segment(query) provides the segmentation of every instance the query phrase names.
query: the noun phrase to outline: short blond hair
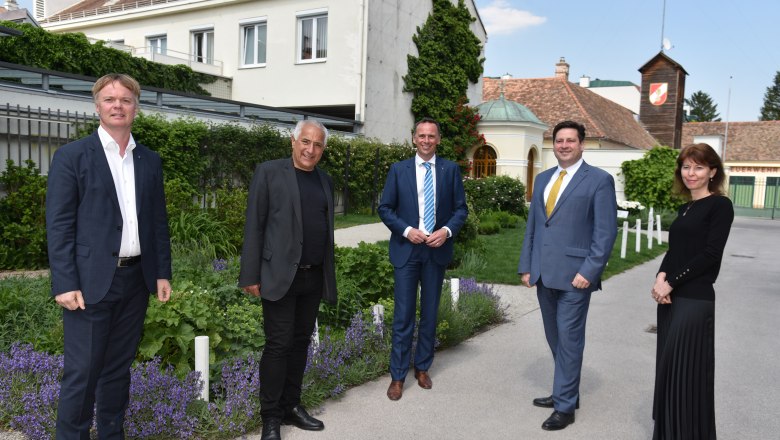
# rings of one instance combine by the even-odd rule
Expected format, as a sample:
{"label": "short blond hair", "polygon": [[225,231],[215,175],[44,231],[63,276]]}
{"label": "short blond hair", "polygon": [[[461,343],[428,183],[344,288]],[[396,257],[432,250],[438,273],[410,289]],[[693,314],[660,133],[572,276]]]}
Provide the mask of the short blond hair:
{"label": "short blond hair", "polygon": [[139,83],[135,79],[130,76],[125,74],[112,73],[103,76],[98,79],[93,86],[92,91],[93,100],[97,103],[98,93],[105,87],[114,82],[118,82],[133,93],[136,98],[136,104],[138,104],[140,100],[140,96],[141,88]]}

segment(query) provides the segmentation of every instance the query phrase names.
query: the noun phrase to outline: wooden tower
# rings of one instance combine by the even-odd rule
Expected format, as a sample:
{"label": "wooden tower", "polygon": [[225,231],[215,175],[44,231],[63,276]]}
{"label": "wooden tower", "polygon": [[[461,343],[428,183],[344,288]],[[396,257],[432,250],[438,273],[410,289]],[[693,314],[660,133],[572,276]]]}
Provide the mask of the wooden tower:
{"label": "wooden tower", "polygon": [[681,149],[682,127],[684,119],[683,107],[685,94],[685,77],[687,73],[682,66],[667,56],[661,51],[638,70],[642,75],[639,119],[647,131],[662,144],[677,149]]}

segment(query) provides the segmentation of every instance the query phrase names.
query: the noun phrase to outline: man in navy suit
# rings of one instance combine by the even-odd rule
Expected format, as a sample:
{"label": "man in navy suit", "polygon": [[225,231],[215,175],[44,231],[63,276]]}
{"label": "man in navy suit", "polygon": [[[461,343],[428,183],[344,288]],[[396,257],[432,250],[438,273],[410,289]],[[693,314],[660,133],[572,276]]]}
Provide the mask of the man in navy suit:
{"label": "man in navy suit", "polygon": [[[405,379],[409,369],[416,312],[417,290],[420,285],[420,318],[414,361],[415,376],[421,388],[430,389],[433,384],[428,372],[432,363],[437,315],[445,269],[453,257],[453,240],[465,222],[468,213],[459,165],[434,155],[441,139],[439,123],[427,117],[416,123],[412,140],[418,151],[415,157],[393,164],[389,171],[378,211],[380,217],[391,232],[389,251],[390,260],[394,267],[394,308],[392,346],[390,360],[391,382],[387,392],[388,399],[395,400],[401,399]],[[431,183],[426,188],[426,178]]]}
{"label": "man in navy suit", "polygon": [[585,136],[585,126],[573,121],[563,121],[553,128],[554,153],[559,165],[539,174],[536,178],[518,270],[523,284],[527,287],[536,286],[547,341],[553,354],[555,367],[552,396],[533,399],[533,405],[554,409],[553,414],[541,425],[544,430],[561,430],[575,421],[574,412],[579,406],[579,387],[584,347],[585,327],[591,293],[601,288],[600,278],[609,258],[617,233],[614,180],[607,172],[589,165],[582,159]]}
{"label": "man in navy suit", "polygon": [[59,148],[53,158],[48,176],[46,211],[48,248],[53,297],[63,309],[64,337],[64,367],[57,414],[56,439],[88,439],[96,405],[97,430],[100,439],[124,439],[123,421],[129,398],[130,370],[141,336],[150,292],[156,292],[158,299],[164,302],[170,299],[171,254],[160,156],[135,141],[130,130],[138,108],[141,87],[132,77],[120,74],[109,74],[97,80],[92,92],[100,122],[98,130],[89,136]]}
{"label": "man in navy suit", "polygon": [[305,430],[323,430],[325,423],[309,415],[300,403],[302,384],[309,346],[321,301],[336,302],[333,190],[332,179],[317,166],[326,147],[328,130],[316,120],[303,120],[297,124],[291,137],[292,157],[264,162],[257,166],[249,189],[239,282],[245,292],[262,299],[263,322],[266,340],[260,364],[262,433],[261,440],[280,440],[280,424],[289,424]]}

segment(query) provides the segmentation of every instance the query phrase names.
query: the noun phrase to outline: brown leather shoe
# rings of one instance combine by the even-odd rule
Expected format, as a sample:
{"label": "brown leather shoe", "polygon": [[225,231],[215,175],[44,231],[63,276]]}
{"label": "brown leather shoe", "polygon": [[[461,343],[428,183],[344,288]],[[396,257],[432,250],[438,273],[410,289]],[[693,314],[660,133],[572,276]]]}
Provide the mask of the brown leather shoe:
{"label": "brown leather shoe", "polygon": [[414,375],[417,380],[420,387],[424,389],[432,389],[432,381],[430,377],[427,372],[427,371],[415,369]]}
{"label": "brown leather shoe", "polygon": [[399,380],[393,380],[390,384],[387,391],[387,395],[390,400],[395,401],[399,400],[402,397],[403,391],[404,382]]}

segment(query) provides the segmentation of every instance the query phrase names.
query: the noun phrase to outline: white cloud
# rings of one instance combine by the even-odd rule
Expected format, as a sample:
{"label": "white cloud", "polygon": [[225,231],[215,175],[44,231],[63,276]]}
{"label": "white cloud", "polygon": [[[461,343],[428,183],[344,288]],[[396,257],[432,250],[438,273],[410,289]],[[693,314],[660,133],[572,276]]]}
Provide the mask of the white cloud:
{"label": "white cloud", "polygon": [[547,21],[546,17],[535,16],[531,12],[514,8],[509,3],[507,0],[495,0],[483,8],[479,8],[479,13],[489,35],[507,35],[524,28],[542,24]]}

